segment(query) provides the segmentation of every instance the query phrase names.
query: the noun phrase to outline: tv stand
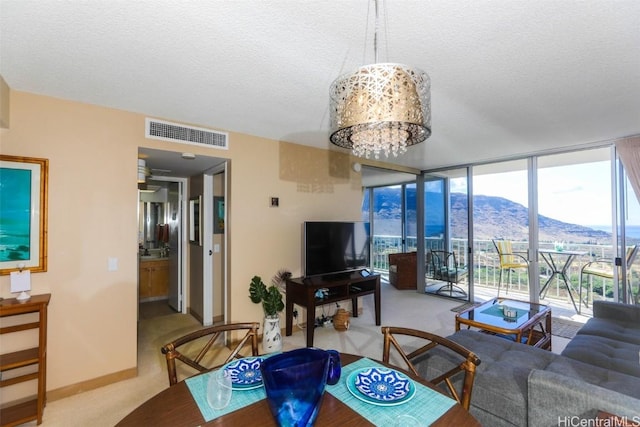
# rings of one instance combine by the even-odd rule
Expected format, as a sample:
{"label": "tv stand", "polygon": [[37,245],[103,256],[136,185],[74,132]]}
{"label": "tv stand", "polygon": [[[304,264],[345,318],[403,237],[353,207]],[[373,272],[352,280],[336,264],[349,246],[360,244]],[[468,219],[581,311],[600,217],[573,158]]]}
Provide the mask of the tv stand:
{"label": "tv stand", "polygon": [[351,277],[352,272],[348,271],[346,272],[341,272],[333,273],[321,276],[321,281],[324,282],[332,282],[334,281],[347,279]]}
{"label": "tv stand", "polygon": [[[307,335],[306,340],[307,347],[313,346],[315,315],[316,307],[349,299],[352,301],[352,317],[358,317],[358,297],[373,294],[374,298],[376,325],[381,326],[380,274],[373,274],[363,277],[360,271],[350,271],[331,275],[291,278],[286,280],[286,336],[291,336],[293,327],[293,309],[295,304],[306,308]],[[315,298],[316,291],[325,287],[328,291],[325,298]]]}

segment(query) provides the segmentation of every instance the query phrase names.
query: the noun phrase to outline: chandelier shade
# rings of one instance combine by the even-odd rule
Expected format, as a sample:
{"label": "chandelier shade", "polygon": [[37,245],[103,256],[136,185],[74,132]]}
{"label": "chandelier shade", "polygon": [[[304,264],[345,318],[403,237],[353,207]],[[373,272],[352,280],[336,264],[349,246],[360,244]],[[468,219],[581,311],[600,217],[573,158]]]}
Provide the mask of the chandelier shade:
{"label": "chandelier shade", "polygon": [[401,64],[385,63],[377,63],[358,68],[355,72],[340,77],[333,82],[330,89],[330,100],[331,142],[338,146],[351,149],[355,155],[368,158],[373,154],[375,158],[379,158],[380,153],[397,155],[406,151],[406,147],[419,143],[427,139],[431,133],[430,78],[424,71]]}

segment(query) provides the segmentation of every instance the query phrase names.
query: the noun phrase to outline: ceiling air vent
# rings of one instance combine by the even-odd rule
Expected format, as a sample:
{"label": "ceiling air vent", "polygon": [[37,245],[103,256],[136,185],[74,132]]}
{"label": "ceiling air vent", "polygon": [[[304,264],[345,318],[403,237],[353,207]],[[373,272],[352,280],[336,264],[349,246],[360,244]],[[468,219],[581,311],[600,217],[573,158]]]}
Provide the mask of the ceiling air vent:
{"label": "ceiling air vent", "polygon": [[146,118],[145,133],[146,138],[168,141],[201,146],[203,145],[219,149],[228,149],[228,133],[224,132],[214,131],[202,128],[186,126],[180,124],[168,122],[161,120]]}

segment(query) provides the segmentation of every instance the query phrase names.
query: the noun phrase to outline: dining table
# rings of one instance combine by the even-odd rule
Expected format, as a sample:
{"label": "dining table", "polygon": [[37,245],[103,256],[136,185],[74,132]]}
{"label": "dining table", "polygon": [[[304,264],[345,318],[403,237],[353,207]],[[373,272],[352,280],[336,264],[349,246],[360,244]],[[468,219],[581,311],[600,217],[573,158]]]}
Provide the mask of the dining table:
{"label": "dining table", "polygon": [[[423,426],[449,426],[453,425],[480,426],[480,424],[463,406],[440,391],[428,381],[405,370],[376,360],[352,354],[340,353],[342,372],[341,378],[336,385],[326,386],[316,421],[315,426],[347,426],[396,425],[399,415],[410,415],[419,420]],[[202,378],[209,373],[204,373],[180,382],[160,392],[136,408],[118,423],[119,427],[150,425],[157,426],[216,426],[220,425],[265,426],[277,426],[266,399],[263,387],[256,391],[258,397],[253,401],[242,402],[247,391],[233,390],[230,407],[217,412],[206,406],[206,398],[197,395],[196,383],[207,384]],[[414,396],[401,404],[392,406],[379,406],[355,397],[346,384],[349,374],[370,366],[380,367],[380,365],[400,372],[414,381],[416,391]]]}
{"label": "dining table", "polygon": [[539,296],[545,299],[548,288],[554,277],[559,277],[564,284],[576,312],[576,313],[580,313],[580,311],[573,296],[573,292],[577,292],[572,287],[570,280],[567,276],[567,272],[574,261],[577,257],[586,255],[588,253],[584,251],[577,251],[540,248],[539,253],[549,267],[551,273],[547,280],[540,290]]}

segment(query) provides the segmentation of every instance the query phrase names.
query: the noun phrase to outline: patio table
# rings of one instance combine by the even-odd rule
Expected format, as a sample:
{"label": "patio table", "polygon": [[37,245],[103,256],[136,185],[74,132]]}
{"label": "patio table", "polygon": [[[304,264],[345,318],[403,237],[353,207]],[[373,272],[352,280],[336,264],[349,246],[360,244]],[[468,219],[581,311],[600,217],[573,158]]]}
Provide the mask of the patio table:
{"label": "patio table", "polygon": [[[550,249],[539,249],[540,254],[551,270],[551,274],[541,289],[539,295],[544,299],[547,293],[550,284],[554,277],[559,276],[564,284],[577,314],[581,311],[579,309],[576,305],[573,295],[574,290],[567,276],[567,272],[576,257],[586,255],[587,251],[573,251]],[[562,263],[562,258],[566,259]]]}

